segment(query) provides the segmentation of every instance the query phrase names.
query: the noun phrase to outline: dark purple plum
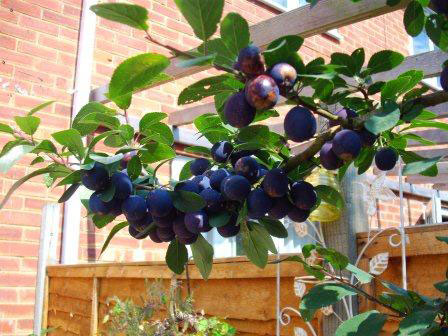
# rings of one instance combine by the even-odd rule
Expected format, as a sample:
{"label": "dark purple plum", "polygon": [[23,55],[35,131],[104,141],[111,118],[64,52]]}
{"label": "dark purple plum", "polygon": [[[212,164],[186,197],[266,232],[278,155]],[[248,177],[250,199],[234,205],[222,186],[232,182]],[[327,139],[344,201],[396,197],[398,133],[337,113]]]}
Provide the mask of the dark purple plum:
{"label": "dark purple plum", "polygon": [[243,150],[239,151],[235,151],[231,153],[230,159],[232,166],[235,166],[236,163],[240,158],[248,156],[256,155],[258,151],[254,150]]}
{"label": "dark purple plum", "polygon": [[322,147],[320,151],[320,161],[323,167],[328,170],[334,170],[338,169],[343,166],[344,162],[332,151],[333,146],[332,142],[326,142]]}
{"label": "dark purple plum", "polygon": [[109,174],[107,170],[103,164],[96,162],[91,170],[84,170],[82,178],[82,184],[88,189],[95,191],[100,191],[104,190],[108,188],[110,184],[110,179]]}
{"label": "dark purple plum", "polygon": [[224,111],[224,115],[227,123],[234,127],[238,128],[242,128],[247,126],[255,119],[256,109],[249,104],[246,99],[244,92],[238,92],[230,96],[225,105]]}
{"label": "dark purple plum", "polygon": [[261,74],[265,71],[265,67],[261,52],[259,48],[253,45],[250,45],[240,50],[235,68],[240,71],[249,76],[255,76]]}
{"label": "dark purple plum", "polygon": [[203,190],[200,194],[201,197],[205,200],[206,204],[206,208],[205,208],[207,212],[214,213],[222,211],[224,208],[224,202],[225,200],[221,193],[211,188],[208,188]]}
{"label": "dark purple plum", "polygon": [[213,174],[215,170],[210,169],[208,170],[205,172],[204,172],[203,176],[205,176],[209,178],[210,178],[212,174]]}
{"label": "dark purple plum", "polygon": [[236,236],[239,232],[240,230],[240,226],[236,225],[237,219],[238,216],[233,214],[227,224],[221,227],[218,227],[217,230],[220,235],[225,238],[228,238]]}
{"label": "dark purple plum", "polygon": [[394,149],[390,148],[381,148],[375,155],[375,162],[378,169],[384,171],[388,171],[394,168],[398,160],[398,155],[396,151]]}
{"label": "dark purple plum", "polygon": [[226,141],[221,141],[214,144],[211,149],[211,153],[213,160],[219,163],[225,163],[229,158],[233,150],[233,146],[230,142]]}
{"label": "dark purple plum", "polygon": [[199,185],[200,191],[201,191],[207,188],[210,188],[210,180],[207,176],[203,175],[199,175],[190,180]]}
{"label": "dark purple plum", "polygon": [[268,172],[268,170],[264,168],[260,167],[257,174],[257,180],[259,180],[264,177],[265,177]]}
{"label": "dark purple plum", "polygon": [[122,169],[127,169],[127,166],[129,162],[132,158],[133,157],[137,154],[137,151],[131,151],[126,153],[125,153],[120,163]]}
{"label": "dark purple plum", "polygon": [[[356,112],[354,110],[347,108],[343,108],[335,113],[335,115],[343,119],[343,120],[347,120],[356,118],[358,116]],[[331,120],[330,119],[329,125],[330,127],[337,126],[338,124],[338,122]]]}
{"label": "dark purple plum", "polygon": [[164,242],[170,242],[175,239],[175,234],[172,228],[165,228],[157,227],[156,229],[157,235],[163,243]]}
{"label": "dark purple plum", "polygon": [[132,182],[128,175],[124,173],[120,172],[116,172],[112,175],[111,179],[111,183],[114,185],[115,189],[115,197],[119,199],[123,199],[123,200],[127,198],[131,195],[133,188]]}
{"label": "dark purple plum", "polygon": [[201,190],[200,186],[196,183],[190,180],[186,180],[188,181],[184,181],[177,183],[174,189],[176,191],[184,191],[191,192],[199,194],[201,191]]}
{"label": "dark purple plum", "polygon": [[111,201],[107,202],[108,207],[110,208],[109,215],[118,216],[122,214],[122,205],[124,201],[124,200],[114,197]]}
{"label": "dark purple plum", "polygon": [[222,180],[226,177],[231,175],[231,173],[227,170],[223,168],[221,168],[213,172],[210,178],[210,184],[212,188],[218,191],[220,191],[221,185]]}
{"label": "dark purple plum", "polygon": [[350,130],[343,130],[338,132],[333,139],[332,145],[332,149],[335,154],[341,159],[345,161],[350,161],[356,158],[359,154],[361,150],[362,145],[360,136],[354,131]]}
{"label": "dark purple plum", "polygon": [[153,222],[153,218],[149,214],[142,219],[138,221],[129,221],[129,225],[133,227],[138,231],[141,232],[145,231]]}
{"label": "dark purple plum", "polygon": [[170,195],[168,191],[163,189],[157,189],[150,192],[148,195],[146,200],[148,209],[152,216],[159,217],[163,217],[168,215],[172,212],[174,208],[172,200]]}
{"label": "dark purple plum", "polygon": [[256,188],[250,192],[247,198],[248,211],[251,218],[258,219],[264,217],[271,209],[273,204],[273,200],[266,194],[264,190],[260,188]]}
{"label": "dark purple plum", "polygon": [[177,212],[174,208],[168,215],[161,217],[154,217],[153,215],[153,220],[157,227],[172,227],[173,223],[177,216]]}
{"label": "dark purple plum", "polygon": [[236,174],[239,175],[243,176],[249,180],[249,182],[253,183],[257,180],[258,176],[259,165],[258,163],[253,157],[247,156],[248,157],[243,157],[238,160],[235,164],[234,169]]}
{"label": "dark purple plum", "polygon": [[162,241],[159,237],[157,233],[157,228],[153,228],[153,229],[149,231],[148,235],[150,239],[151,240],[156,243],[162,243]]}
{"label": "dark purple plum", "polygon": [[133,238],[141,240],[142,239],[146,238],[148,235],[148,233],[143,233],[137,230],[134,226],[130,225],[129,224],[128,231],[129,229],[129,233]]}
{"label": "dark purple plum", "polygon": [[286,115],[284,121],[284,128],[287,138],[295,142],[302,142],[311,139],[315,135],[317,128],[317,123],[315,118],[311,111],[304,107],[298,106],[291,109]]}
{"label": "dark purple plum", "polygon": [[177,238],[182,244],[187,245],[193,244],[198,238],[198,234],[191,233],[186,227],[184,221],[184,215],[180,215],[182,216],[177,217],[175,221],[174,220],[173,230],[175,233]]}
{"label": "dark purple plum", "polygon": [[294,85],[296,81],[297,77],[297,72],[294,67],[287,63],[279,63],[274,65],[269,72],[269,74],[274,80],[282,92],[286,92],[290,90]]}
{"label": "dark purple plum", "polygon": [[101,200],[99,192],[95,192],[90,196],[89,201],[89,207],[91,212],[97,214],[102,215],[108,215],[111,209],[109,204]]}
{"label": "dark purple plum", "polygon": [[304,210],[299,208],[293,207],[289,213],[288,211],[288,216],[292,221],[297,222],[303,222],[307,220],[310,214],[310,211],[308,210]]}
{"label": "dark purple plum", "polygon": [[363,128],[357,132],[361,139],[361,142],[364,147],[370,147],[374,145],[378,137],[378,136],[374,134],[367,130],[368,129]]}
{"label": "dark purple plum", "polygon": [[237,201],[243,201],[247,197],[249,193],[251,188],[250,183],[245,177],[239,175],[230,176],[225,178],[222,182],[221,187],[221,191],[224,196],[230,200]]}
{"label": "dark purple plum", "polygon": [[198,158],[194,160],[193,161],[190,166],[190,172],[195,176],[201,175],[206,171],[208,170],[210,166],[210,162],[208,159],[202,158]]}
{"label": "dark purple plum", "polygon": [[435,11],[440,14],[443,14],[448,15],[448,2],[445,0],[431,0],[431,3],[433,7],[434,11]]}
{"label": "dark purple plum", "polygon": [[208,216],[205,211],[202,210],[194,212],[186,213],[184,218],[184,222],[186,227],[191,233],[198,234],[202,232],[207,232],[211,230],[212,228],[209,224]]}
{"label": "dark purple plum", "polygon": [[249,81],[246,85],[245,90],[245,94],[247,102],[253,107],[257,110],[265,110],[269,109],[273,107],[277,104],[279,96],[279,89],[276,83],[273,78],[267,75],[260,75],[255,78]]}
{"label": "dark purple plum", "polygon": [[122,207],[123,214],[124,214],[128,221],[137,221],[143,219],[147,214],[147,207],[145,199],[142,197],[137,195],[133,195],[124,200]]}
{"label": "dark purple plum", "polygon": [[278,197],[282,197],[287,194],[289,182],[287,174],[283,170],[279,168],[275,168],[269,171],[268,171],[264,179],[262,184],[263,188],[267,195],[274,198]]}
{"label": "dark purple plum", "polygon": [[305,181],[294,182],[291,186],[291,190],[290,193],[293,204],[298,208],[304,210],[308,210],[312,208],[316,205],[317,201],[317,195],[314,189],[313,185]]}
{"label": "dark purple plum", "polygon": [[281,219],[285,217],[291,211],[294,206],[292,204],[289,200],[287,196],[286,196],[279,198],[275,198],[273,201],[273,205],[268,214],[271,218],[277,219]]}
{"label": "dark purple plum", "polygon": [[445,92],[448,92],[448,67],[445,67],[442,71],[440,78],[441,87],[442,87]]}

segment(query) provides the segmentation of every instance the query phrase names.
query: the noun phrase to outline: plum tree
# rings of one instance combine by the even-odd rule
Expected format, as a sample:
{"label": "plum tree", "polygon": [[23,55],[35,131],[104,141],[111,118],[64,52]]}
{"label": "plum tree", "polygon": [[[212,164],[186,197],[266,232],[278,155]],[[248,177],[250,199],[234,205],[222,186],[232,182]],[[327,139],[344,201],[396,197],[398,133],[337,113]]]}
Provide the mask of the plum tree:
{"label": "plum tree", "polygon": [[196,176],[201,175],[206,171],[208,170],[210,166],[210,162],[208,159],[202,158],[198,158],[194,160],[193,161],[190,166],[190,170],[192,174],[192,175]]}
{"label": "plum tree", "polygon": [[143,219],[136,221],[128,221],[130,226],[133,226],[137,231],[142,232],[146,230],[153,222],[153,219],[151,215],[148,215],[143,218]]}
{"label": "plum tree", "polygon": [[287,138],[295,142],[302,142],[311,139],[315,135],[317,128],[317,123],[315,118],[309,109],[300,106],[296,106],[289,111],[286,115],[284,121],[284,128]]}
{"label": "plum tree", "polygon": [[262,183],[263,188],[267,195],[271,197],[283,197],[288,191],[288,187],[289,183],[287,175],[281,168],[275,168],[267,172]]}
{"label": "plum tree", "polygon": [[221,184],[224,178],[231,175],[231,174],[228,170],[224,168],[220,168],[212,173],[210,179],[210,186],[214,189],[218,191],[221,191]]}
{"label": "plum tree", "polygon": [[159,217],[153,216],[153,220],[156,226],[161,227],[171,227],[173,223],[174,220],[177,216],[178,215],[177,210],[173,209],[168,215],[161,217]]}
{"label": "plum tree", "polygon": [[247,200],[247,204],[250,217],[255,219],[262,218],[271,209],[273,204],[273,200],[268,196],[262,188],[256,188],[251,191],[248,195]]}
{"label": "plum tree", "polygon": [[209,221],[208,216],[206,212],[202,210],[194,212],[186,213],[184,218],[184,222],[186,227],[191,233],[198,234],[202,232],[207,232],[211,230],[213,228],[209,225]]}
{"label": "plum tree", "polygon": [[156,227],[157,236],[159,237],[162,242],[168,242],[172,241],[175,237],[175,234],[172,227]]}
{"label": "plum tree", "polygon": [[432,3],[433,8],[436,12],[441,14],[448,15],[448,2],[445,0],[431,0],[431,5]]}
{"label": "plum tree", "polygon": [[360,136],[361,142],[364,147],[369,147],[373,146],[378,138],[378,136],[372,133],[366,129],[364,128],[360,129],[362,130],[357,131],[358,135]]}
{"label": "plum tree", "polygon": [[105,202],[100,198],[101,194],[99,192],[95,192],[90,196],[89,201],[89,207],[91,212],[96,214],[105,215],[110,214],[108,213],[112,210],[109,204]]}
{"label": "plum tree", "polygon": [[398,160],[398,155],[396,151],[392,148],[380,148],[375,155],[375,163],[378,169],[383,170],[381,171],[386,171],[390,170],[394,168]]}
{"label": "plum tree", "polygon": [[88,189],[95,191],[99,191],[104,190],[110,185],[110,179],[109,174],[104,165],[100,163],[96,162],[95,163],[92,169],[83,171],[82,182],[84,186]]}
{"label": "plum tree", "polygon": [[229,158],[233,150],[233,146],[230,142],[226,141],[221,141],[214,144],[211,149],[211,155],[214,161],[218,162],[219,163],[225,163]]}
{"label": "plum tree", "polygon": [[256,181],[257,179],[258,174],[259,166],[258,162],[252,157],[248,156],[240,158],[235,164],[234,169],[234,170],[237,175],[240,175],[245,177],[248,181],[252,183]]}
{"label": "plum tree", "polygon": [[112,185],[115,187],[115,197],[119,199],[123,199],[123,200],[127,198],[131,195],[133,188],[132,182],[128,175],[124,173],[120,172],[116,172],[112,175],[111,180]]}
{"label": "plum tree", "polygon": [[291,89],[294,85],[296,81],[297,77],[297,72],[294,67],[287,63],[278,63],[272,67],[269,71],[269,75],[273,78],[279,88],[281,92],[286,92]]}
{"label": "plum tree", "polygon": [[273,204],[271,208],[268,213],[269,217],[276,219],[281,219],[285,217],[292,209],[294,207],[286,195],[285,197],[277,198],[273,199]]}
{"label": "plum tree", "polygon": [[168,216],[173,210],[173,202],[170,195],[168,191],[163,189],[157,189],[150,192],[148,195],[146,200],[148,209],[152,216],[161,217]]}
{"label": "plum tree", "polygon": [[257,110],[264,110],[269,109],[275,106],[278,100],[279,94],[279,89],[276,83],[273,78],[267,75],[260,75],[255,78],[251,80],[246,84],[245,91],[245,96],[249,104]]}
{"label": "plum tree", "polygon": [[247,197],[249,193],[251,188],[250,183],[244,176],[238,175],[229,176],[223,179],[221,186],[221,191],[223,195],[227,198],[231,200],[238,201],[243,201]]}
{"label": "plum tree", "polygon": [[299,181],[292,183],[291,188],[290,194],[293,204],[298,208],[304,210],[309,210],[315,206],[317,202],[317,195],[314,189],[313,185],[305,181]]}
{"label": "plum tree", "polygon": [[198,238],[198,234],[193,233],[189,231],[186,227],[184,220],[184,215],[182,214],[175,219],[173,225],[173,230],[175,233],[177,238],[182,244],[187,245],[193,244]]}
{"label": "plum tree", "polygon": [[[343,108],[335,113],[335,115],[336,115],[344,120],[348,120],[356,118],[358,116],[356,112],[354,110],[347,108]],[[338,122],[333,120],[330,120],[329,125],[331,127],[337,126],[338,124]]]}
{"label": "plum tree", "polygon": [[338,169],[343,166],[344,162],[333,152],[333,146],[332,142],[326,142],[322,147],[320,151],[320,161],[323,167],[328,170],[334,170]]}
{"label": "plum tree", "polygon": [[345,129],[341,131],[336,134],[333,140],[332,145],[332,149],[335,154],[341,159],[345,161],[350,161],[356,158],[359,154],[361,150],[362,145],[360,136],[354,131]]}
{"label": "plum tree", "polygon": [[205,200],[206,204],[206,208],[207,212],[214,213],[218,212],[224,209],[224,202],[225,200],[221,193],[211,188],[205,188],[200,194],[201,197]]}
{"label": "plum tree", "polygon": [[132,195],[123,201],[122,208],[123,213],[128,221],[137,221],[143,219],[147,214],[147,207],[145,199],[143,197],[136,195]]}
{"label": "plum tree", "polygon": [[265,70],[264,62],[260,50],[256,45],[250,45],[240,50],[237,61],[236,65],[236,69],[240,71],[249,76],[254,76],[262,74]]}
{"label": "plum tree", "polygon": [[174,189],[174,190],[179,191],[183,191],[192,192],[198,194],[201,192],[201,189],[198,183],[193,182],[195,181],[188,180],[186,181],[184,181],[177,183]]}
{"label": "plum tree", "polygon": [[292,221],[297,222],[303,222],[307,220],[309,218],[310,212],[309,210],[306,210],[295,207],[294,207],[288,212],[288,216]]}
{"label": "plum tree", "polygon": [[256,109],[249,104],[246,99],[244,92],[238,92],[230,96],[225,105],[224,111],[224,115],[227,122],[232,126],[238,128],[242,128],[247,126],[254,120],[256,113]]}

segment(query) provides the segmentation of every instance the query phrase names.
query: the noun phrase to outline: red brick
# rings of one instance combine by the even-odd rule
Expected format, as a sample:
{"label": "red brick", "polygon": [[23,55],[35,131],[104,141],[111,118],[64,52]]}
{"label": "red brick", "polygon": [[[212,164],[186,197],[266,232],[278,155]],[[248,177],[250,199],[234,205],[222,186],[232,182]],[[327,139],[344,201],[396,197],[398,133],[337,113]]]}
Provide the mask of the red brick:
{"label": "red brick", "polygon": [[35,274],[29,273],[19,273],[13,272],[15,273],[3,272],[0,278],[0,286],[5,287],[34,287],[36,278]]}
{"label": "red brick", "polygon": [[148,46],[148,42],[144,40],[140,40],[132,38],[117,34],[117,42],[119,45],[123,45],[129,47],[142,51],[146,51]]}
{"label": "red brick", "polygon": [[[19,225],[36,226],[40,226],[41,216],[40,214],[28,212],[20,211],[4,210],[0,212],[0,223],[5,223]],[[28,183],[22,187],[21,192],[27,190],[23,188],[27,186],[30,191],[34,195],[36,195],[36,191],[39,191],[41,194],[45,194],[45,186],[35,186],[38,188],[29,188],[31,186],[35,185],[31,183]]]}
{"label": "red brick", "polygon": [[11,22],[16,23],[18,22],[18,14],[13,11],[10,11],[8,8],[0,7],[0,19],[2,20]]}
{"label": "red brick", "polygon": [[[18,271],[20,268],[20,262],[18,258],[4,257],[0,256],[0,272],[9,271]],[[2,254],[4,253],[0,251]]]}
{"label": "red brick", "polygon": [[25,201],[25,208],[39,210],[43,209],[43,208],[47,202],[45,200],[39,199],[30,198],[26,198]]}
{"label": "red brick", "polygon": [[20,38],[26,40],[31,41],[35,41],[36,39],[36,34],[34,31],[24,28],[19,27],[16,25],[11,24],[7,22],[4,22],[0,21],[0,31],[4,34]]}
{"label": "red brick", "polygon": [[179,33],[173,30],[168,29],[159,25],[152,25],[151,30],[155,34],[162,36],[174,41],[178,39],[180,35]]}
{"label": "red brick", "polygon": [[36,64],[36,68],[41,71],[46,71],[51,74],[59,75],[59,76],[72,78],[74,73],[74,69],[71,69],[65,66],[57,64],[47,61],[41,61]]}
{"label": "red brick", "polygon": [[120,55],[127,57],[128,57],[129,53],[129,51],[125,48],[119,46],[113,43],[110,43],[106,41],[102,40],[97,40],[96,43],[96,47],[101,50],[114,54],[114,53]]}
{"label": "red brick", "polygon": [[15,63],[27,65],[31,65],[33,61],[32,57],[28,55],[24,55],[20,53],[13,51],[5,49],[0,48],[0,59],[4,60],[9,63]]}
{"label": "red brick", "polygon": [[0,102],[3,104],[8,104],[11,98],[12,94],[8,92],[4,92],[0,91]]}
{"label": "red brick", "polygon": [[39,18],[41,14],[41,10],[38,6],[34,5],[30,5],[30,4],[20,0],[3,0],[1,5],[6,8],[11,9],[18,12]]}
{"label": "red brick", "polygon": [[2,316],[5,317],[18,317],[22,318],[26,316],[31,317],[32,317],[34,309],[34,306],[30,304],[0,304],[0,311],[2,312]]}
{"label": "red brick", "polygon": [[[10,288],[0,288],[0,302],[7,302],[11,303],[13,302],[17,302],[18,294],[16,289]],[[1,327],[0,330],[1,332]]]}
{"label": "red brick", "polygon": [[16,46],[16,39],[13,38],[5,35],[0,35],[0,46],[2,46],[4,48],[15,50]]}
{"label": "red brick", "polygon": [[54,78],[47,73],[43,72],[38,72],[28,69],[17,67],[16,66],[15,77],[17,79],[31,82],[35,83],[39,83],[45,85],[52,86],[55,82]]}
{"label": "red brick", "polygon": [[48,21],[65,26],[76,30],[79,29],[79,20],[73,19],[57,13],[46,10],[44,10],[42,19],[46,21]]}
{"label": "red brick", "polygon": [[14,320],[8,319],[0,319],[0,333],[7,334],[11,333],[11,335],[14,331]]}
{"label": "red brick", "polygon": [[24,234],[24,241],[32,241],[39,242],[40,236],[40,229],[25,229]]}
{"label": "red brick", "polygon": [[0,225],[0,240],[19,240],[22,236],[22,228],[18,227],[10,226]]}
{"label": "red brick", "polygon": [[55,50],[44,48],[40,46],[26,42],[20,41],[18,47],[19,52],[21,52],[35,56],[48,60],[56,59],[57,55],[57,53]]}
{"label": "red brick", "polygon": [[[32,329],[33,327],[33,319],[20,319],[17,321],[17,325],[18,329],[23,329],[27,330],[27,331]],[[33,301],[34,303],[34,300]]]}
{"label": "red brick", "polygon": [[60,0],[26,0],[29,2],[40,6],[44,8],[50,9],[58,12],[62,12],[63,5]]}
{"label": "red brick", "polygon": [[71,97],[71,95],[66,92],[53,88],[46,87],[41,85],[34,85],[33,88],[33,94],[39,97],[42,97],[48,99],[52,99],[60,101],[69,101]]}
{"label": "red brick", "polygon": [[57,36],[59,31],[59,27],[57,25],[37,19],[31,17],[25,16],[21,16],[19,19],[19,24],[24,27],[41,32],[52,35]]}
{"label": "red brick", "polygon": [[78,19],[81,15],[81,9],[65,4],[63,10],[63,14],[78,17]]}
{"label": "red brick", "polygon": [[40,35],[39,40],[39,45],[45,46],[48,47],[69,53],[76,53],[77,48],[76,44],[71,43],[49,36],[44,35]]}
{"label": "red brick", "polygon": [[78,38],[78,31],[60,26],[60,37],[63,37],[71,40],[77,42]]}

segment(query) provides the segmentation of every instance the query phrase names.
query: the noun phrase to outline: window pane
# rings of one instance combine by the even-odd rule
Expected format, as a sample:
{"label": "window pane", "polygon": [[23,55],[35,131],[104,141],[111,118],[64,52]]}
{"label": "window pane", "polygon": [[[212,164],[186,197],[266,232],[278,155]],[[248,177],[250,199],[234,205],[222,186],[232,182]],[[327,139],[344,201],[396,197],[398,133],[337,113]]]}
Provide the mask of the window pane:
{"label": "window pane", "polygon": [[426,33],[424,32],[413,38],[413,46],[414,54],[418,54],[430,51],[431,49],[430,45],[430,41]]}

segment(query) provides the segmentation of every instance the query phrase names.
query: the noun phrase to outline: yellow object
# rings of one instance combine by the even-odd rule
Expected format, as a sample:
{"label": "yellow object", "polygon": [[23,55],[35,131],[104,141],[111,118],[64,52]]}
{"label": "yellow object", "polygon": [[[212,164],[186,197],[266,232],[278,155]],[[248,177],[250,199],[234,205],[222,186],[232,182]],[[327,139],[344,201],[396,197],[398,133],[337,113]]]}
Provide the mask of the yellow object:
{"label": "yellow object", "polygon": [[[313,221],[324,222],[330,222],[339,220],[341,216],[341,211],[334,206],[322,200],[320,205],[310,214],[309,220]],[[327,170],[320,168],[318,168],[310,175],[305,180],[310,183],[314,186],[321,185],[325,185],[333,188],[339,191],[341,190],[339,182],[338,182],[335,174]]]}

